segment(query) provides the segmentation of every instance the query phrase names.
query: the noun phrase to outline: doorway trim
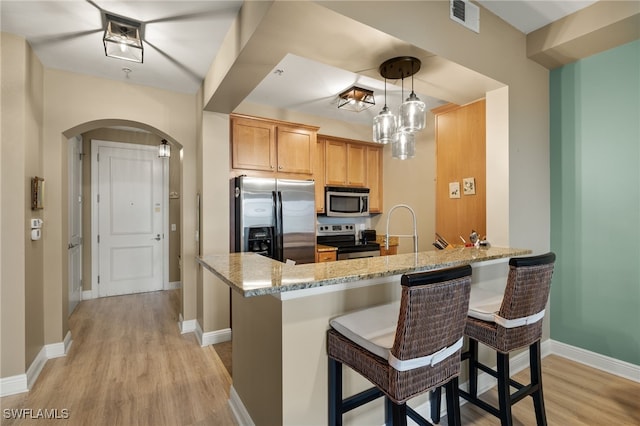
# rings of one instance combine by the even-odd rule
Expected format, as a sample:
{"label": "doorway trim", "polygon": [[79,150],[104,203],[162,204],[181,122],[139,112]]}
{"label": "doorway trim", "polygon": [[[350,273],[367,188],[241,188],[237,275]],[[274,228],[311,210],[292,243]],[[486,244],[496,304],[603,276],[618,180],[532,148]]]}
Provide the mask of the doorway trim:
{"label": "doorway trim", "polygon": [[[136,150],[147,150],[153,146],[148,145],[92,139],[91,144],[91,238],[91,263],[92,267],[91,276],[91,298],[100,298],[99,286],[97,278],[99,274],[99,249],[97,239],[99,223],[97,199],[98,189],[98,165],[97,156],[98,148],[102,146],[114,148],[126,148]],[[161,260],[162,258],[162,289],[167,288],[169,273],[168,255],[169,251],[169,216],[168,212],[169,204],[169,168],[167,162],[163,161],[162,172],[162,209],[163,213],[162,222],[162,230],[163,232]]]}

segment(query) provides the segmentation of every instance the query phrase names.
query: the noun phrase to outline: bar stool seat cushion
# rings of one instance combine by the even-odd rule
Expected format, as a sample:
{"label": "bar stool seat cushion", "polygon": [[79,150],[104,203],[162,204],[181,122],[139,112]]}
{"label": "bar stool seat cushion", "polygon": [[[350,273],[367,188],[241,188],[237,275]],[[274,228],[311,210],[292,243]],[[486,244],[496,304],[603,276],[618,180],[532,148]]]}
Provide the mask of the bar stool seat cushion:
{"label": "bar stool seat cushion", "polygon": [[345,337],[370,352],[386,360],[389,359],[390,351],[393,345],[395,337],[398,319],[398,313],[400,309],[400,301],[393,303],[377,306],[343,315],[334,319],[330,320],[330,325],[337,331]]}
{"label": "bar stool seat cushion", "polygon": [[472,286],[470,297],[468,316],[484,321],[494,322],[495,314],[497,314],[501,306],[504,294],[494,291],[486,289],[478,288],[476,286]]}

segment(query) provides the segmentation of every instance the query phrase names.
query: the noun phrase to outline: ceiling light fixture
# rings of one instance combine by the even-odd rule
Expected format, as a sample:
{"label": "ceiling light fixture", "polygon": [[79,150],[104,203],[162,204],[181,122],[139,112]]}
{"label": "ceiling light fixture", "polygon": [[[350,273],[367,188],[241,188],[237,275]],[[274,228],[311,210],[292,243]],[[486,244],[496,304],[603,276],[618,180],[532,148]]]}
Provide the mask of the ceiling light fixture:
{"label": "ceiling light fixture", "polygon": [[372,90],[362,88],[355,86],[353,86],[338,95],[338,108],[359,112],[367,109],[375,105],[375,100]]}
{"label": "ceiling light fixture", "polygon": [[162,139],[161,143],[158,147],[158,157],[163,158],[169,158],[171,155],[171,147],[166,139]]}
{"label": "ceiling light fixture", "polygon": [[115,16],[109,14],[105,14],[105,20],[106,24],[103,39],[104,47],[106,56],[130,61],[134,62],[143,63],[143,46],[141,36],[141,23],[125,18]]}
{"label": "ceiling light fixture", "polygon": [[[380,65],[379,70],[381,76],[385,78],[385,105],[379,115],[374,118],[373,127],[373,141],[379,143],[392,143],[392,158],[407,159],[415,156],[415,132],[424,129],[426,124],[426,105],[418,99],[413,89],[413,75],[419,71],[422,62],[414,57],[404,56],[389,59]],[[412,90],[410,95],[400,107],[398,118],[390,112],[386,104],[386,79],[400,79],[404,88],[404,79],[408,77],[412,78]]]}

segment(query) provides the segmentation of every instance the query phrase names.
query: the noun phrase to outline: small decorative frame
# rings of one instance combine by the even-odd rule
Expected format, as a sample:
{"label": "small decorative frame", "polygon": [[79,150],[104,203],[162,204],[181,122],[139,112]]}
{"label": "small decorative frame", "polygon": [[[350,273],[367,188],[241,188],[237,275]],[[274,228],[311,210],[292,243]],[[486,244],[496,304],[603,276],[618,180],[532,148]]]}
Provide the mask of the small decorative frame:
{"label": "small decorative frame", "polygon": [[475,182],[475,178],[471,177],[467,178],[463,178],[463,191],[464,195],[474,195],[476,192]]}
{"label": "small decorative frame", "polygon": [[31,206],[32,210],[44,209],[43,201],[44,197],[44,179],[36,176],[31,179]]}
{"label": "small decorative frame", "polygon": [[449,198],[460,198],[460,183],[456,181],[457,182],[450,182],[449,185]]}

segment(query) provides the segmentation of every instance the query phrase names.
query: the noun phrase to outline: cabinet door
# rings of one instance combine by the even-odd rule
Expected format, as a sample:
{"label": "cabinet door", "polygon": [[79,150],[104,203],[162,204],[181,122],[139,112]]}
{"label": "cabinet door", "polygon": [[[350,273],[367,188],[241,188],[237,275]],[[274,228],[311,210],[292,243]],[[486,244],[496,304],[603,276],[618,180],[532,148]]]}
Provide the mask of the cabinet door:
{"label": "cabinet door", "polygon": [[366,184],[366,168],[367,164],[366,159],[366,147],[363,145],[347,144],[347,183],[349,186],[364,187]]}
{"label": "cabinet door", "polygon": [[276,160],[275,143],[275,126],[265,122],[238,118],[232,119],[232,168],[271,171],[275,171]]}
{"label": "cabinet door", "polygon": [[315,191],[316,213],[324,213],[325,195],[324,189],[325,185],[325,139],[318,139],[316,145],[317,147],[316,152],[314,173],[315,187]]}
{"label": "cabinet door", "polygon": [[370,197],[369,208],[371,213],[378,213],[382,212],[382,148],[376,147],[368,146],[366,147],[367,169],[367,182],[366,186],[370,189]]}
{"label": "cabinet door", "polygon": [[277,162],[278,166],[277,171],[287,173],[313,174],[314,163],[316,147],[316,133],[310,130],[291,127],[277,126]]}
{"label": "cabinet door", "polygon": [[343,142],[327,139],[325,143],[325,183],[328,185],[347,185],[347,144]]}

